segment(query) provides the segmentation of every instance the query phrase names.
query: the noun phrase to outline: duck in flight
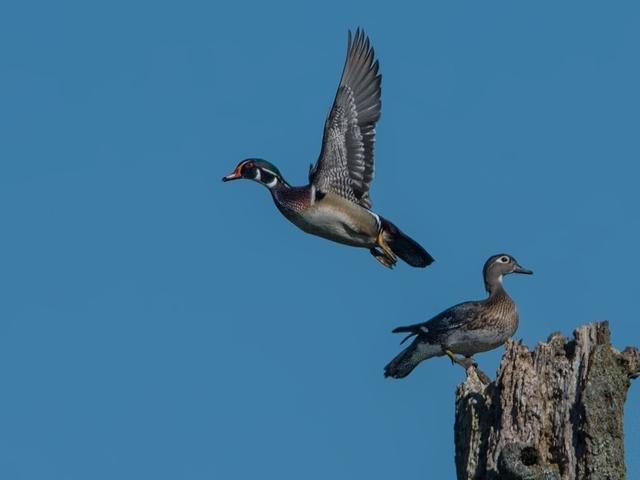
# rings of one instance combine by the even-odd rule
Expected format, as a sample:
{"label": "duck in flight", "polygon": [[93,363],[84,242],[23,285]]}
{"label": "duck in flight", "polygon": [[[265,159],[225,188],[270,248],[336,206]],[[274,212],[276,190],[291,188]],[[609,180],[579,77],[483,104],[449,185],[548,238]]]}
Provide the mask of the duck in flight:
{"label": "duck in flight", "polygon": [[399,257],[413,267],[427,267],[434,260],[424,248],[388,220],[373,212],[369,191],[374,174],[374,155],[375,125],[381,114],[381,76],[378,72],[379,66],[368,38],[362,29],[357,29],[354,39],[349,32],[346,62],[332,108],[325,123],[321,152],[317,163],[310,169],[308,186],[293,187],[286,182],[278,169],[271,163],[262,159],[252,158],[241,161],[232,173],[222,178],[224,182],[240,179],[254,180],[268,188],[279,211],[290,221],[304,231],[342,244],[369,249],[374,258],[386,267],[392,268]]}
{"label": "duck in flight", "polygon": [[[530,274],[534,272],[520,266],[513,256],[506,254],[499,254],[489,258],[484,265],[483,272],[485,287],[489,295],[485,300],[465,302],[454,306],[442,312],[426,322],[394,329],[392,333],[408,333],[402,343],[411,337],[415,337],[411,345],[395,357],[384,369],[384,377],[404,378],[421,362],[432,357],[446,355],[454,362],[468,368],[475,365],[471,355],[496,348],[501,345],[514,334],[518,326],[519,318],[516,306],[503,287],[503,277],[511,273]],[[454,354],[461,354],[466,358],[458,358]]]}

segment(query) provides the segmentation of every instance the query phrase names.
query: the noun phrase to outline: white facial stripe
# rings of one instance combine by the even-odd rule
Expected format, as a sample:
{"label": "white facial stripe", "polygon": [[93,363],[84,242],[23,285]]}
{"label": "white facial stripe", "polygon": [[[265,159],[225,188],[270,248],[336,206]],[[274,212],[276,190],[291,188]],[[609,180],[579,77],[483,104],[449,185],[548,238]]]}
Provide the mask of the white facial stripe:
{"label": "white facial stripe", "polygon": [[278,180],[277,176],[273,176],[273,180],[271,182],[264,184],[268,187],[271,188],[275,186],[277,184]]}
{"label": "white facial stripe", "polygon": [[254,179],[257,181],[260,181],[261,179],[261,172],[259,168],[255,168],[255,172],[256,172]]}

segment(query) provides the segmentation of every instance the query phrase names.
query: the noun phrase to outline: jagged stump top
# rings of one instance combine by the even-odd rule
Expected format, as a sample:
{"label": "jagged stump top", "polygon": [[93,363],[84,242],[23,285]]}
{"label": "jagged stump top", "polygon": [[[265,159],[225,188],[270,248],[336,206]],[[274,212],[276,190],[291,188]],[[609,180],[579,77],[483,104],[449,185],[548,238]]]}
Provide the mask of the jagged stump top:
{"label": "jagged stump top", "polygon": [[630,347],[620,352],[611,346],[608,321],[581,327],[574,331],[573,339],[568,339],[556,332],[532,351],[520,342],[509,340],[499,368],[496,380],[487,385],[480,380],[474,369],[469,369],[466,381],[458,386],[456,396],[455,440],[457,476],[459,480],[510,479],[623,479],[625,475],[623,432],[624,403],[631,379],[640,375],[640,351]]}

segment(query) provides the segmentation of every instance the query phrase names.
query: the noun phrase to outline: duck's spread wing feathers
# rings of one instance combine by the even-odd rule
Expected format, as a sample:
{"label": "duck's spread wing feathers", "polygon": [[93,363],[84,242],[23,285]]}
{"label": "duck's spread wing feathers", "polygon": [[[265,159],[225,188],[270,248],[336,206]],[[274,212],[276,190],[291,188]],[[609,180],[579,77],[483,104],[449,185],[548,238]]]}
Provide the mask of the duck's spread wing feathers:
{"label": "duck's spread wing feathers", "polygon": [[342,76],[333,106],[325,123],[322,149],[317,163],[310,171],[309,180],[320,191],[330,191],[361,205],[366,208],[371,208],[369,189],[374,173],[374,158],[375,124],[380,117],[381,103],[381,77],[378,73],[379,65],[369,41],[363,30],[358,29],[353,40],[349,32],[348,51]]}

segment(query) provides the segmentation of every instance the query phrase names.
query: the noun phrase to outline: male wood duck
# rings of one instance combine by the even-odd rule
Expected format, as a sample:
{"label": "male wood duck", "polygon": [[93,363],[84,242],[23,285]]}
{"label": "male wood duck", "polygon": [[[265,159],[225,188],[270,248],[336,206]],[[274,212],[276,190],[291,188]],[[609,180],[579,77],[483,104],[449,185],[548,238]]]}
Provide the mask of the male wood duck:
{"label": "male wood duck", "polygon": [[255,180],[268,188],[278,209],[289,220],[305,232],[347,245],[369,249],[374,258],[387,267],[392,268],[399,257],[410,265],[416,267],[427,267],[434,259],[415,241],[407,236],[391,222],[371,211],[370,186],[374,173],[374,155],[375,125],[381,114],[381,76],[378,72],[378,61],[374,59],[374,51],[364,31],[358,29],[353,40],[349,31],[347,58],[333,106],[325,123],[321,152],[318,161],[309,171],[309,186],[291,187],[273,164],[262,159],[250,158],[239,163],[233,172],[223,178],[224,182],[239,179]]}
{"label": "male wood duck", "polygon": [[[409,333],[401,343],[414,336],[412,344],[393,359],[384,369],[385,377],[404,378],[421,362],[432,357],[446,355],[454,362],[468,368],[475,364],[471,358],[474,354],[497,348],[516,332],[519,319],[515,304],[503,288],[503,277],[511,273],[532,274],[533,272],[520,266],[515,258],[507,254],[499,254],[489,258],[483,268],[484,283],[489,296],[485,300],[467,302],[456,305],[442,312],[426,322],[394,329],[393,333]],[[464,355],[464,359],[457,358],[455,354]]]}

